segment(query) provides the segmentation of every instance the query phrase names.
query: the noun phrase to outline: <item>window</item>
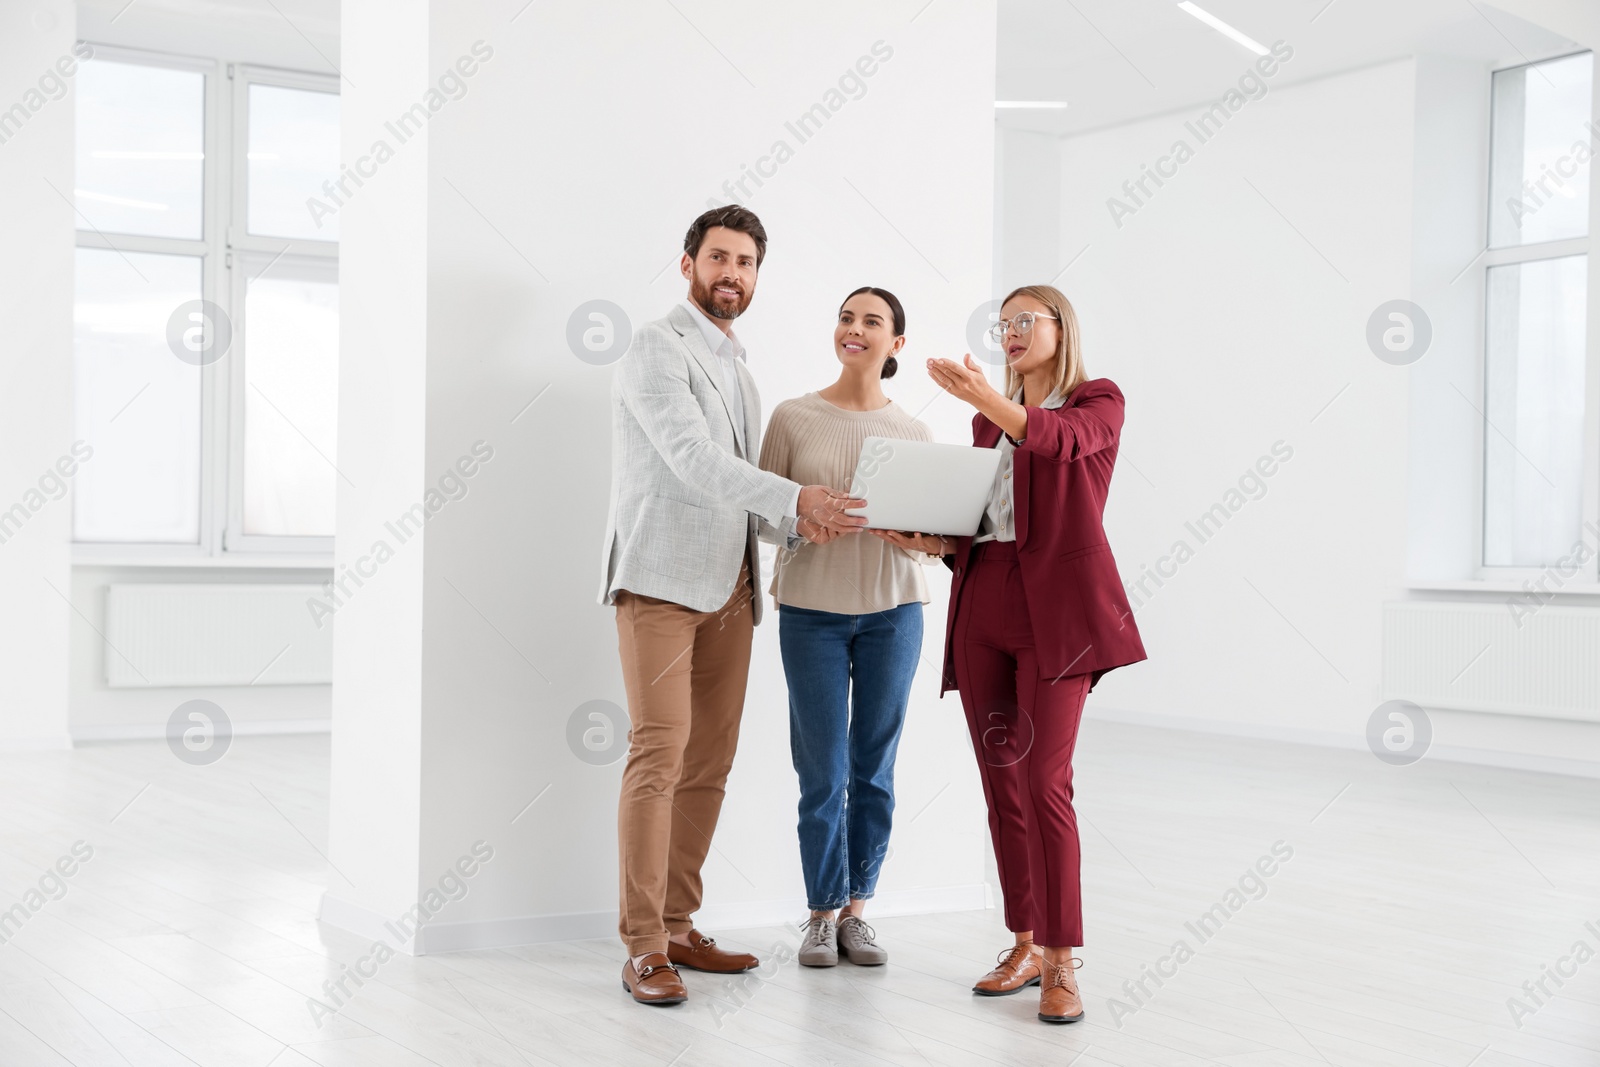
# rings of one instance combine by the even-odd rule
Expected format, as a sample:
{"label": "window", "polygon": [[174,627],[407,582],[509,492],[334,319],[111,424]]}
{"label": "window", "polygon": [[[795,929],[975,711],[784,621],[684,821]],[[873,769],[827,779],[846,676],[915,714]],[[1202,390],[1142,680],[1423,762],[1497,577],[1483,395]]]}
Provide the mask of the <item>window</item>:
{"label": "window", "polygon": [[250,115],[247,184],[247,221],[250,234],[335,241],[338,237],[337,214],[328,219],[320,231],[305,205],[309,197],[324,196],[323,183],[338,174],[339,126],[339,97],[330,93],[256,83],[249,87],[248,108]]}
{"label": "window", "polygon": [[202,292],[201,257],[82,247],[76,253],[74,412],[76,436],[95,446],[95,461],[84,465],[74,482],[74,537],[78,542],[200,543],[201,424],[201,381],[194,368],[175,359],[168,347],[165,326],[171,309],[199,300]]}
{"label": "window", "polygon": [[94,228],[108,232],[200,240],[202,236],[205,76],[198,71],[90,60],[83,64],[78,85],[75,195]]}
{"label": "window", "polygon": [[240,528],[245,536],[329,536],[334,528],[335,473],[331,454],[335,446],[337,374],[338,288],[333,273],[313,266],[275,267],[269,276],[257,273],[264,264],[247,264],[242,322],[250,345],[244,375],[241,464],[242,518]]}
{"label": "window", "polygon": [[1485,257],[1485,315],[1482,566],[1498,576],[1511,576],[1505,568],[1542,569],[1569,555],[1581,534],[1600,474],[1600,457],[1585,449],[1600,413],[1586,409],[1587,258],[1590,192],[1592,53],[1582,53],[1495,72],[1492,78],[1489,249]]}
{"label": "window", "polygon": [[76,276],[74,406],[76,436],[95,446],[95,458],[74,480],[74,537],[81,555],[149,558],[331,552],[334,527],[338,322],[337,215],[314,220],[306,202],[338,175],[339,101],[334,78],[98,46],[78,77],[75,203],[79,228]]}

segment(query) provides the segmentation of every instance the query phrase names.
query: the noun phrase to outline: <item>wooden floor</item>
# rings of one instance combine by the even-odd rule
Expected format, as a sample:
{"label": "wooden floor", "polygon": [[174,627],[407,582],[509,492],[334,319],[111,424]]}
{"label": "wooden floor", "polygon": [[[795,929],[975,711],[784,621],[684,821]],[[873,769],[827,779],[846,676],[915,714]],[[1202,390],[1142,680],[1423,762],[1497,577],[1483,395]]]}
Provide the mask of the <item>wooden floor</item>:
{"label": "wooden floor", "polygon": [[[735,979],[688,973],[691,1003],[671,1010],[634,1007],[618,985],[619,945],[597,941],[391,960],[323,1027],[313,1023],[306,1000],[368,945],[313,921],[325,869],[327,738],[239,738],[217,773],[194,774],[157,742],[0,757],[0,910],[22,901],[26,918],[0,950],[0,1067],[196,1064],[223,1067],[606,1064],[972,1065],[993,1064],[1343,1067],[1424,1064],[1464,1067],[1600,1065],[1600,958],[1585,961],[1559,988],[1545,974],[1580,941],[1600,952],[1600,782],[1432,762],[1397,769],[1359,753],[1088,723],[1077,759],[1088,933],[1079,977],[1088,1015],[1069,1028],[1036,1022],[1037,992],[988,1001],[968,992],[1008,940],[996,911],[876,921],[889,966],[812,971],[773,958],[773,947],[798,943],[792,927],[713,932],[769,956],[761,972]],[[77,839],[93,847],[58,899],[25,896]],[[1246,875],[1276,844],[1293,854],[1257,882]],[[1553,996],[1527,1000],[1522,983],[1543,980]]]}

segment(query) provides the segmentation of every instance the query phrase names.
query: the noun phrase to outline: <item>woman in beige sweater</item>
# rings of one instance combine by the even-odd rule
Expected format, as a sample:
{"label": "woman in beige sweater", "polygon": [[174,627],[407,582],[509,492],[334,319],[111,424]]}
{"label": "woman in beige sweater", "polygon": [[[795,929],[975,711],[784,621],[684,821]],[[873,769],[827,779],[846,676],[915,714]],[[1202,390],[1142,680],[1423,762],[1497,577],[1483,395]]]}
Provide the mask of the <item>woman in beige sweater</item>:
{"label": "woman in beige sweater", "polygon": [[[834,535],[800,520],[812,542],[780,555],[770,590],[778,603],[780,642],[789,693],[792,759],[800,781],[799,841],[810,914],[798,960],[807,966],[833,966],[841,954],[855,964],[883,964],[888,957],[862,918],[866,899],[872,898],[888,845],[894,804],[893,775],[895,756],[922,641],[922,605],[929,600],[922,563],[936,558],[860,534]],[[842,368],[837,380],[825,388],[779,404],[772,413],[760,457],[761,468],[807,484],[848,485],[867,436],[931,441],[930,430],[886,397],[879,383],[896,372],[896,355],[905,343],[905,315],[899,300],[886,290],[866,286],[850,294],[838,311],[833,348]]]}

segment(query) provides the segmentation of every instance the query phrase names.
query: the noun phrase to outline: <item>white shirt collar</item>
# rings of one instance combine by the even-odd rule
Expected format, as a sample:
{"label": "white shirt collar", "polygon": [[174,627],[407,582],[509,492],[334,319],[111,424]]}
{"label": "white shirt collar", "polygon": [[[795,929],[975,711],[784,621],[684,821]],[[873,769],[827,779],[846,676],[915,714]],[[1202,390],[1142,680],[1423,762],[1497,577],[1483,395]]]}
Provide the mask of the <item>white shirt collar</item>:
{"label": "white shirt collar", "polygon": [[[1053,390],[1045,400],[1038,406],[1048,409],[1056,409],[1065,404],[1067,398],[1065,394]],[[1023,402],[1023,394],[1021,389],[1010,398],[1015,402],[1019,404]]]}
{"label": "white shirt collar", "polygon": [[686,298],[682,304],[689,312],[699,328],[708,349],[714,354],[723,355],[722,349],[725,344],[731,343],[733,356],[741,360],[745,359],[745,349],[732,332],[726,333],[691,300]]}

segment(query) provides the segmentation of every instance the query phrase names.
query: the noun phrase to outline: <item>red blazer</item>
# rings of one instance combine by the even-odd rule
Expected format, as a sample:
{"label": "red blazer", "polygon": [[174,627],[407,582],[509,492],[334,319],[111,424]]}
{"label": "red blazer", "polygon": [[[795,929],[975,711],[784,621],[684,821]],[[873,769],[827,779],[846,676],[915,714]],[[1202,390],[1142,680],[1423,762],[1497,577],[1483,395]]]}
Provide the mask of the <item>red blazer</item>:
{"label": "red blazer", "polygon": [[[1027,607],[1042,671],[1046,677],[1091,673],[1091,686],[1109,670],[1147,658],[1101,521],[1124,419],[1124,397],[1108,378],[1083,381],[1059,409],[1028,407],[1026,435],[1014,451],[1014,520],[1019,564],[1027,593]],[[954,572],[947,625],[941,694],[955,687],[953,637],[972,551],[972,536],[957,538],[957,551],[944,559]],[[974,447],[995,447],[1002,430],[980,413],[973,419]]]}

